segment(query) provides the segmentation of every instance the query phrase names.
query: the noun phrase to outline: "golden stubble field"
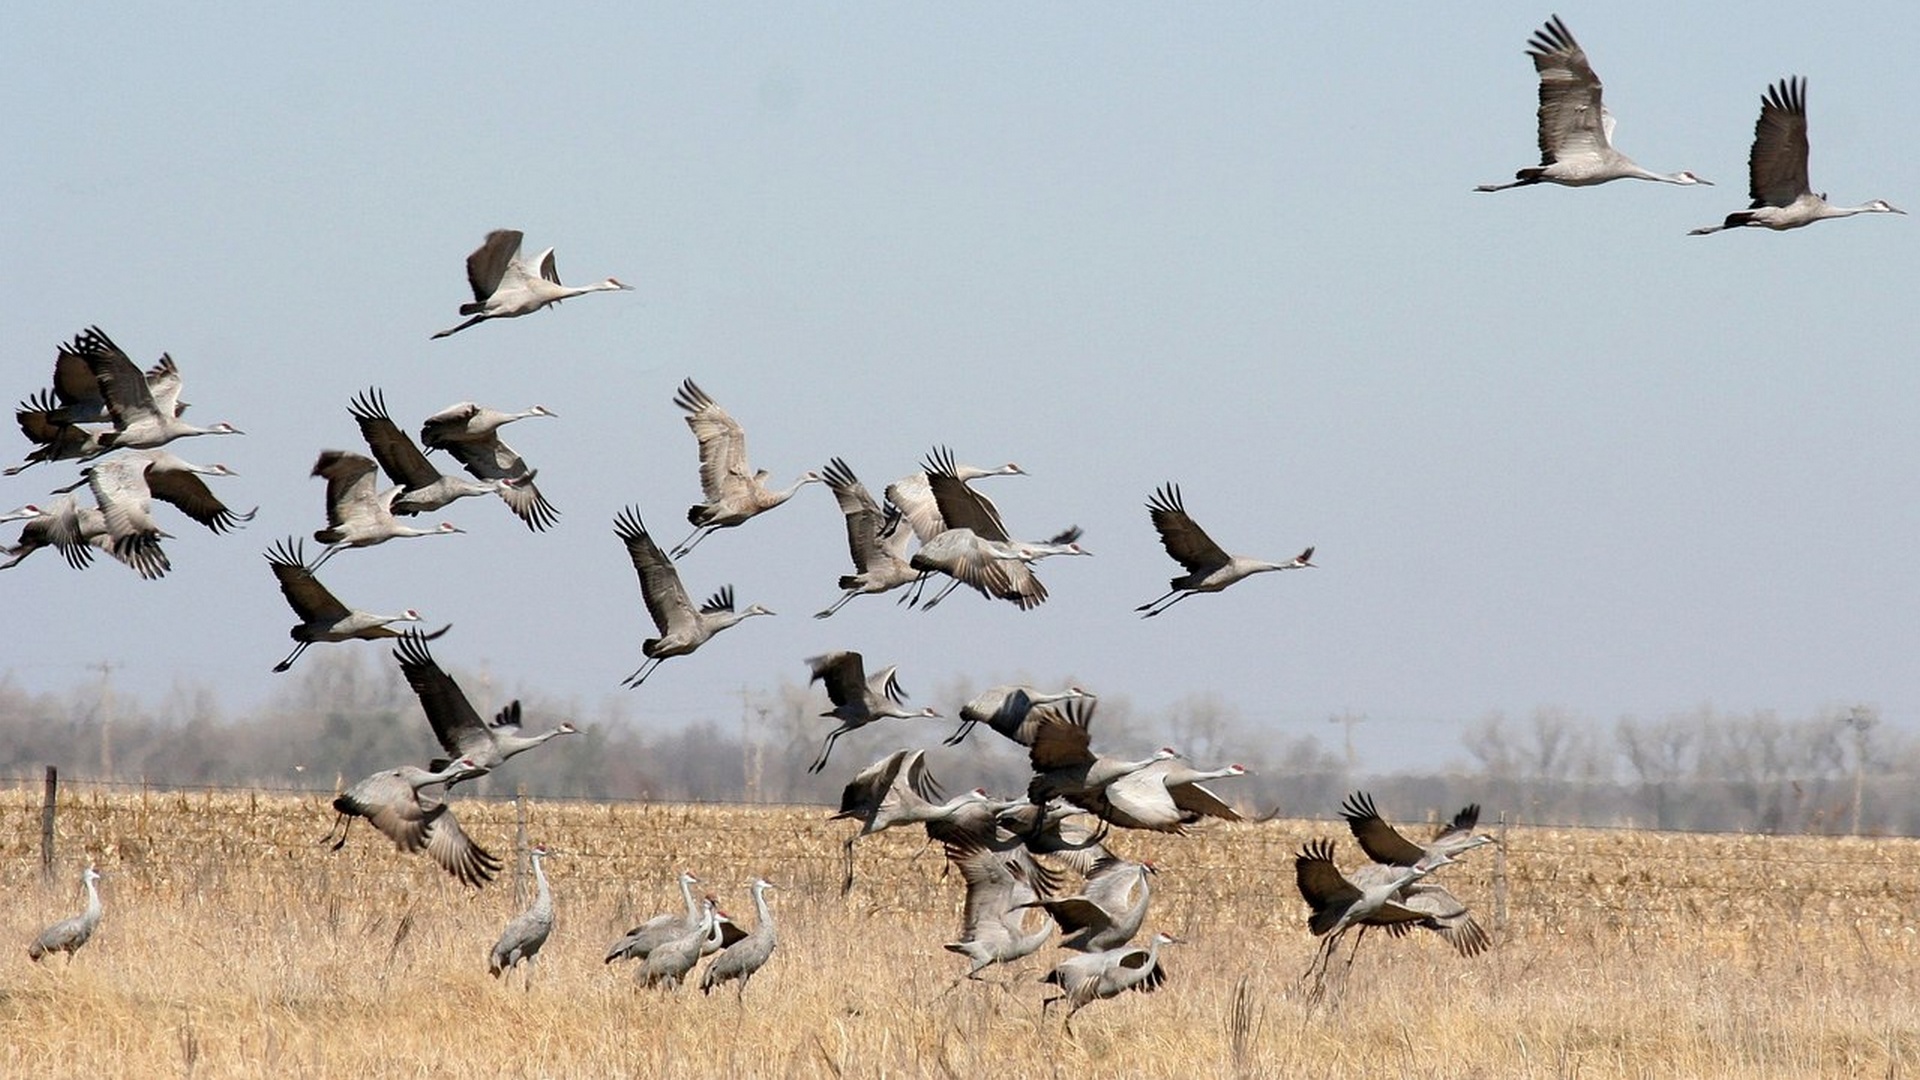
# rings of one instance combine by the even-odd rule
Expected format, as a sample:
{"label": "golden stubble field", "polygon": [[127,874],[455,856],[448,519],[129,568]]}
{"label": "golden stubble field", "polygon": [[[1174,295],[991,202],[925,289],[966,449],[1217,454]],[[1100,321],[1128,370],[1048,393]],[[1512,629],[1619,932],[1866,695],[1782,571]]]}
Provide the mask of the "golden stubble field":
{"label": "golden stubble field", "polygon": [[[1187,837],[1124,835],[1115,844],[1161,865],[1150,924],[1189,940],[1169,953],[1167,987],[1088,1006],[1069,1035],[1039,1009],[1051,947],[1010,972],[1011,985],[950,985],[966,964],[939,947],[958,930],[961,886],[920,838],[901,830],[860,843],[860,883],[846,900],[838,894],[839,841],[850,828],[819,809],[527,803],[526,834],[565,853],[549,862],[559,922],[527,989],[489,978],[484,955],[516,907],[510,875],[478,893],[459,886],[423,859],[402,857],[362,822],[338,855],[318,845],[332,817],[326,796],[63,792],[58,819],[59,879],[39,880],[39,789],[19,788],[0,797],[5,952],[0,960],[0,1076],[420,1076],[424,1077],[885,1076],[1635,1077],[1905,1076],[1920,1063],[1920,870],[1914,841],[1712,836],[1512,827],[1505,851],[1505,925],[1490,956],[1461,961],[1431,935],[1369,937],[1347,979],[1316,1004],[1295,985],[1313,952],[1289,857],[1313,835],[1336,836],[1344,865],[1359,857],[1337,822],[1282,821],[1214,827]],[[684,866],[703,876],[743,922],[753,918],[744,884],[757,874],[771,878],[781,947],[744,996],[639,990],[628,967],[602,965],[604,947],[637,920],[680,906],[674,876]],[[90,855],[105,873],[106,921],[75,962],[29,963],[24,946],[42,925],[80,909],[79,870]],[[517,832],[514,803],[467,801],[457,811],[480,842],[509,855]],[[1442,878],[1493,926],[1497,896],[1492,848]]]}

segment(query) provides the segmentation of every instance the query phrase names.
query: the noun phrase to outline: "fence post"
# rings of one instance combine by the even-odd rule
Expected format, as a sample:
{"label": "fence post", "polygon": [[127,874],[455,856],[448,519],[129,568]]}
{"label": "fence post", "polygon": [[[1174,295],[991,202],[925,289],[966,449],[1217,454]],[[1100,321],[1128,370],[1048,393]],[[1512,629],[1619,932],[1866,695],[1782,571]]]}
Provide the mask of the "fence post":
{"label": "fence post", "polygon": [[1509,826],[1507,812],[1503,809],[1500,814],[1498,831],[1499,835],[1494,856],[1494,911],[1493,916],[1495,935],[1504,938],[1508,918],[1508,880],[1506,863]]}
{"label": "fence post", "polygon": [[45,766],[44,790],[41,820],[41,867],[44,880],[51,881],[54,874],[54,838],[57,786],[57,767],[50,764]]}
{"label": "fence post", "polygon": [[515,803],[516,811],[516,830],[514,872],[514,893],[516,910],[525,907],[527,901],[525,875],[522,867],[527,858],[528,847],[526,801],[526,787],[524,781],[516,785]]}

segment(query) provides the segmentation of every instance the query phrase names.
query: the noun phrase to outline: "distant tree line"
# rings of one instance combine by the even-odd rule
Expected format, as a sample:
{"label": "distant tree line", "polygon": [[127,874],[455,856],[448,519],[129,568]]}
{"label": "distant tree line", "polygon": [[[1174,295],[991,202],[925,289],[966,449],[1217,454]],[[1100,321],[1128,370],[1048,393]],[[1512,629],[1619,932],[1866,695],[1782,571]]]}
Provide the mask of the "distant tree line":
{"label": "distant tree line", "polygon": [[[1381,775],[1358,772],[1313,734],[1278,734],[1213,696],[1201,695],[1148,716],[1123,697],[1102,697],[1097,723],[1100,743],[1122,754],[1173,744],[1204,768],[1237,760],[1254,775],[1219,785],[1220,794],[1259,815],[1328,817],[1349,789],[1373,789],[1396,817],[1445,815],[1469,800],[1517,822],[1786,833],[1920,835],[1920,805],[1905,797],[1920,769],[1920,741],[1881,726],[1872,708],[1856,707],[1799,719],[1700,709],[1651,721],[1628,717],[1609,724],[1551,707],[1520,720],[1495,712],[1467,724],[1461,763],[1437,773]],[[403,762],[423,763],[439,752],[415,699],[395,668],[364,650],[333,650],[308,659],[258,712],[230,717],[210,687],[182,683],[156,704],[114,691],[105,680],[77,685],[63,694],[30,694],[0,678],[0,775],[32,777],[50,763],[72,778],[180,786],[332,787]],[[570,718],[586,733],[516,758],[509,767],[472,785],[478,795],[506,796],[519,787],[548,798],[832,804],[846,778],[873,756],[874,728],[843,741],[826,773],[810,777],[803,769],[829,728],[817,690],[787,679],[743,694],[731,712],[671,726],[643,719],[631,696],[610,695],[598,706],[522,694],[530,730]],[[929,762],[949,793],[976,786],[1011,796],[1024,791],[1028,772],[1021,748],[981,727],[957,750],[936,747],[957,721],[886,721],[896,738],[883,744],[935,747]],[[981,687],[955,682],[929,696],[940,702],[963,701]],[[455,671],[464,686],[485,686],[485,678]]]}

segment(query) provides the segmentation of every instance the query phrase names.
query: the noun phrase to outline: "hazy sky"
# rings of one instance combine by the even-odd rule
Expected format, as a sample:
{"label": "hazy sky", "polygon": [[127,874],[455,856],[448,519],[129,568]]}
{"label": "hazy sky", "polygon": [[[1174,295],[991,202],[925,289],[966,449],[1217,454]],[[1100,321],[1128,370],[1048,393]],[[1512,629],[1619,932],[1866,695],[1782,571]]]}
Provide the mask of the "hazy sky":
{"label": "hazy sky", "polygon": [[[617,5],[598,12],[466,4],[441,8],[41,5],[15,12],[0,47],[8,78],[1,323],[9,404],[47,384],[56,344],[97,323],[144,365],[166,350],[182,365],[194,421],[232,420],[247,437],[177,441],[171,450],[239,470],[218,492],[260,515],[244,532],[216,537],[165,507],[174,573],[151,584],[109,561],[77,574],[46,551],[0,576],[0,673],[32,691],[74,687],[111,659],[117,685],[155,701],[178,681],[212,685],[232,713],[267,700],[292,620],[260,555],[276,539],[324,525],[318,450],[360,447],[347,400],[375,385],[406,428],[456,400],[558,412],[507,429],[563,520],[534,535],[489,498],[446,509],[469,533],[342,553],[320,575],[348,603],[456,624],[433,648],[443,663],[593,711],[622,695],[641,723],[736,715],[740,692],[805,678],[804,657],[841,646],[898,664],[916,706],[953,678],[1076,680],[1151,711],[1210,692],[1265,730],[1339,740],[1327,717],[1353,710],[1364,766],[1458,760],[1460,726],[1490,711],[1560,706],[1604,723],[1707,706],[1798,715],[1861,701],[1920,729],[1913,644],[1920,591],[1916,219],[1887,215],[1828,222],[1794,233],[1684,234],[1746,204],[1746,155],[1763,88],[1788,73],[1809,78],[1813,184],[1837,200],[1920,207],[1920,13],[1894,5],[1751,4],[1734,20],[1649,4],[1560,10],[1606,83],[1620,147],[1652,170],[1693,170],[1719,186],[1471,191],[1535,161],[1535,78],[1523,46],[1551,9],[1503,5]],[[629,503],[671,544],[698,492],[693,440],[670,398],[690,375],[747,426],[753,462],[783,483],[839,454],[876,492],[940,443],[977,465],[1017,460],[1031,476],[987,481],[1013,532],[1036,538],[1077,522],[1096,557],[1042,563],[1052,600],[1031,614],[963,594],[925,615],[866,597],[819,623],[848,564],[840,515],[824,485],[704,545],[682,568],[696,596],[724,584],[773,609],[624,691],[651,628],[612,518]],[[613,274],[637,287],[430,342],[467,296],[461,260],[496,227],[517,227],[576,284]],[[1258,578],[1144,622],[1131,613],[1173,575],[1142,504],[1167,479],[1224,547],[1277,560],[1315,543],[1323,569]],[[31,502],[74,475],[66,463],[0,481],[0,503]],[[845,739],[849,762],[898,743],[900,731]]]}

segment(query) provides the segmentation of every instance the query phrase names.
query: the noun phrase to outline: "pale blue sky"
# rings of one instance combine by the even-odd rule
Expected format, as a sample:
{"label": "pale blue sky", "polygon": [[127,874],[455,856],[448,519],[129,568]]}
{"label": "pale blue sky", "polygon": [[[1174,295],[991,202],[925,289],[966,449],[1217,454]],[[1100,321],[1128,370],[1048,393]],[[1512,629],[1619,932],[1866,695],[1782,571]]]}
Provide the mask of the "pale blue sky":
{"label": "pale blue sky", "polygon": [[[1656,171],[1693,170],[1719,186],[1470,191],[1534,162],[1534,75],[1522,48],[1552,9],[1509,6],[778,5],[541,10],[467,3],[444,9],[39,5],[14,13],[0,50],[8,81],[3,339],[10,404],[46,383],[56,344],[96,322],[143,363],[168,350],[183,367],[194,421],[231,420],[251,434],[171,447],[242,472],[218,490],[260,515],[243,533],[217,538],[173,514],[172,576],[146,584],[111,563],[77,574],[46,552],[0,576],[0,672],[35,691],[91,681],[86,664],[114,660],[120,685],[156,699],[178,680],[211,684],[234,713],[266,700],[291,620],[260,555],[276,538],[320,527],[322,483],[306,474],[321,447],[359,447],[347,399],[374,384],[406,427],[458,399],[559,412],[508,430],[564,518],[541,536],[479,499],[447,509],[471,534],[340,554],[321,575],[348,602],[456,624],[434,651],[450,667],[488,667],[503,688],[672,722],[737,713],[739,691],[804,677],[803,656],[843,646],[898,664],[919,705],[953,677],[1074,679],[1150,710],[1212,692],[1265,729],[1337,739],[1329,714],[1360,711],[1363,765],[1459,759],[1458,728],[1488,711],[1560,706],[1603,721],[1711,706],[1797,715],[1862,701],[1920,729],[1913,642],[1920,592],[1914,219],[1866,216],[1789,234],[1684,235],[1744,205],[1746,153],[1762,89],[1787,73],[1808,76],[1815,188],[1920,210],[1920,157],[1904,134],[1920,129],[1920,14],[1894,6],[1758,4],[1734,21],[1648,4],[1560,10],[1606,83],[1622,149]],[[693,442],[670,397],[689,374],[747,426],[753,459],[783,483],[839,454],[876,491],[940,442],[979,465],[1018,460],[1032,476],[988,482],[1014,532],[1037,537],[1078,522],[1097,557],[1042,564],[1052,601],[1027,615],[966,595],[923,615],[868,597],[817,623],[847,565],[840,518],[825,487],[701,547],[684,569],[697,594],[724,583],[774,610],[624,692],[649,626],[611,520],[628,503],[672,542],[697,491]],[[466,295],[461,259],[494,227],[518,227],[576,283],[614,274],[637,287],[429,343]],[[1258,579],[1143,623],[1131,613],[1172,575],[1142,505],[1162,480],[1178,480],[1194,515],[1230,550],[1279,559],[1315,543],[1324,569]],[[73,474],[65,464],[0,481],[0,503],[31,502]],[[871,732],[848,739],[848,760],[899,740]]]}

